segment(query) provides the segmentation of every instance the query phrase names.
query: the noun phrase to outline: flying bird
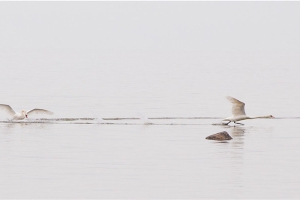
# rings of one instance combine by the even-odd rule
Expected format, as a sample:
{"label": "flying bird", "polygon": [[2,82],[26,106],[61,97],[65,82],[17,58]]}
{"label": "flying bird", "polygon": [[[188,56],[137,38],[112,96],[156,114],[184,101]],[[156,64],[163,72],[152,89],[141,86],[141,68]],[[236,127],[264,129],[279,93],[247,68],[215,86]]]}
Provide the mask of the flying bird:
{"label": "flying bird", "polygon": [[39,108],[32,109],[27,111],[23,110],[19,113],[13,110],[10,105],[4,104],[0,104],[0,109],[5,110],[8,114],[12,116],[12,120],[23,120],[24,118],[28,118],[28,115],[37,114],[45,114],[52,115],[53,113],[53,112],[43,109],[37,109]]}
{"label": "flying bird", "polygon": [[247,116],[245,112],[245,103],[242,102],[232,97],[228,96],[226,97],[232,104],[232,112],[233,116],[224,119],[221,121],[227,121],[229,122],[223,125],[228,125],[229,123],[234,122],[236,124],[240,124],[244,125],[241,123],[237,123],[237,121],[245,120],[248,119],[265,118],[275,118],[271,115],[263,116],[251,117]]}

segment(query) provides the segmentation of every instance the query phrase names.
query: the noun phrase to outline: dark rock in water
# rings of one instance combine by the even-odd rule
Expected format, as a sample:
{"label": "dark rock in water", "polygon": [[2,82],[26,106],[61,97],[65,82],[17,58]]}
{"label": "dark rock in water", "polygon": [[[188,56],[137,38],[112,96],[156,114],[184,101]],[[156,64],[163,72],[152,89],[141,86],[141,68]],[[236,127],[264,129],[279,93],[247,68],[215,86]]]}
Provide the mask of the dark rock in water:
{"label": "dark rock in water", "polygon": [[222,131],[224,132],[221,132],[211,135],[207,137],[206,138],[206,139],[211,140],[231,140],[232,138],[226,131]]}

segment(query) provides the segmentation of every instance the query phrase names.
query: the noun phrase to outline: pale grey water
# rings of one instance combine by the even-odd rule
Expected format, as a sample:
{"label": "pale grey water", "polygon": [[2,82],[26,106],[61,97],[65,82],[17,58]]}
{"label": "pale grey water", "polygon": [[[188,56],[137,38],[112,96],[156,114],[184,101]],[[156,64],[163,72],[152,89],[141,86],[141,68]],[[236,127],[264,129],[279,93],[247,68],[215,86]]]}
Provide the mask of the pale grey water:
{"label": "pale grey water", "polygon": [[[51,110],[56,114],[52,116],[34,116],[23,123],[7,123],[5,112],[0,112],[0,198],[300,198],[300,159],[299,113],[300,107],[299,78],[299,3],[239,3],[203,2],[185,3],[181,2],[165,3],[136,2],[52,3],[1,3],[0,62],[0,85],[1,103],[10,104],[16,111],[38,107]],[[261,119],[244,121],[244,126],[235,127],[211,125],[230,115],[231,105],[224,96],[231,95],[246,103],[246,113],[251,116],[272,114],[278,119]],[[150,119],[153,125],[144,125],[142,120],[103,120],[55,121],[59,118],[136,118],[140,113],[150,118],[163,117],[172,117],[176,119]],[[234,138],[230,141],[218,142],[205,140],[206,136],[225,130]],[[183,118],[202,117],[202,119],[179,119],[175,117]]]}
{"label": "pale grey water", "polygon": [[[299,144],[299,120],[295,119],[261,120],[242,127],[212,126],[213,120],[193,120],[197,125],[118,125],[92,124],[88,125],[76,124],[1,124],[0,131],[1,178],[0,182],[2,198],[297,198],[299,194]],[[204,139],[208,134],[226,130],[234,139],[227,142],[208,141]],[[185,120],[176,120],[177,124],[186,124]]]}

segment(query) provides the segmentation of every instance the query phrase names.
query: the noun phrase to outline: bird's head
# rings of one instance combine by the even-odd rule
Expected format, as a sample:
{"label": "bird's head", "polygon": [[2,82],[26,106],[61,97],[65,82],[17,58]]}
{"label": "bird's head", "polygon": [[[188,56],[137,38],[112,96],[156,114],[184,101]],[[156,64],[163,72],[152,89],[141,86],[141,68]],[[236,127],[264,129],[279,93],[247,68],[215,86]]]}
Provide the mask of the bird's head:
{"label": "bird's head", "polygon": [[27,112],[24,110],[22,110],[22,115],[26,117],[27,119],[28,117]]}
{"label": "bird's head", "polygon": [[270,115],[267,117],[272,118],[276,118],[274,116]]}

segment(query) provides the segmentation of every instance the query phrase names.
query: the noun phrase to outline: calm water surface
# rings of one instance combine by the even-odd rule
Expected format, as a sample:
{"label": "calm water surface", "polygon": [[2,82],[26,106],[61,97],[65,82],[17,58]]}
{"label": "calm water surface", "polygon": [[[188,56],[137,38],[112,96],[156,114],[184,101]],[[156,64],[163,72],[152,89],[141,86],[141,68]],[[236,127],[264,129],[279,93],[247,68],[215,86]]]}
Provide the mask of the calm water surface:
{"label": "calm water surface", "polygon": [[[29,123],[13,124],[0,124],[0,147],[1,167],[0,176],[1,198],[246,198],[298,198],[300,194],[298,188],[300,177],[298,171],[300,164],[299,158],[300,154],[300,138],[298,131],[300,127],[298,119],[285,119],[250,121],[245,126],[235,127],[210,125],[217,120],[207,119],[200,120],[173,120],[174,125],[157,125],[162,123],[169,124],[170,120],[152,120],[155,125],[145,125],[136,120],[137,125],[87,124],[43,124]],[[234,139],[227,142],[220,142],[205,140],[207,135],[226,130]],[[188,121],[194,125],[184,125]]]}
{"label": "calm water surface", "polygon": [[[103,2],[0,2],[0,104],[9,104],[17,111],[42,108],[55,112],[53,116],[33,116],[21,123],[7,123],[7,113],[0,109],[0,198],[25,198],[29,199],[64,198],[158,198],[162,199],[173,198],[263,198],[300,199],[300,91],[300,49],[299,2]],[[237,127],[211,125],[231,115],[231,105],[224,96],[234,97],[246,103],[246,112],[249,116],[272,115],[277,119],[261,119],[245,121],[245,125]],[[234,138],[226,142],[208,141],[206,136],[225,130]],[[152,125],[145,125],[142,120],[101,120],[101,118],[135,118],[144,115],[151,119]],[[70,118],[98,118],[94,120],[70,120]]]}
{"label": "calm water surface", "polygon": [[[16,51],[2,53],[1,65],[11,66],[0,74],[2,103],[10,104],[17,111],[36,107],[49,109],[55,113],[51,118],[81,117],[101,118],[114,117],[136,117],[140,114],[151,117],[214,117],[219,119],[170,119],[152,120],[153,125],[144,125],[142,120],[117,120],[105,121],[113,124],[99,124],[96,119],[90,124],[76,124],[72,121],[46,121],[49,123],[5,123],[7,116],[1,111],[0,136],[0,198],[7,198],[300,198],[300,172],[300,152],[299,119],[291,118],[299,116],[299,85],[297,61],[298,57],[279,55],[272,60],[260,55],[253,55],[249,58],[246,54],[234,55],[224,54],[208,55],[198,52],[157,53],[153,52],[101,53],[67,52],[28,52]],[[250,115],[273,115],[277,117],[289,117],[282,119],[244,121],[245,125],[240,127],[214,126],[220,119],[231,115],[231,104],[225,99],[225,95],[231,95],[246,103],[246,112]],[[232,136],[233,140],[226,142],[207,141],[204,137],[225,130]],[[295,63],[288,70],[279,64],[294,58]],[[255,65],[263,60],[264,65]]]}

